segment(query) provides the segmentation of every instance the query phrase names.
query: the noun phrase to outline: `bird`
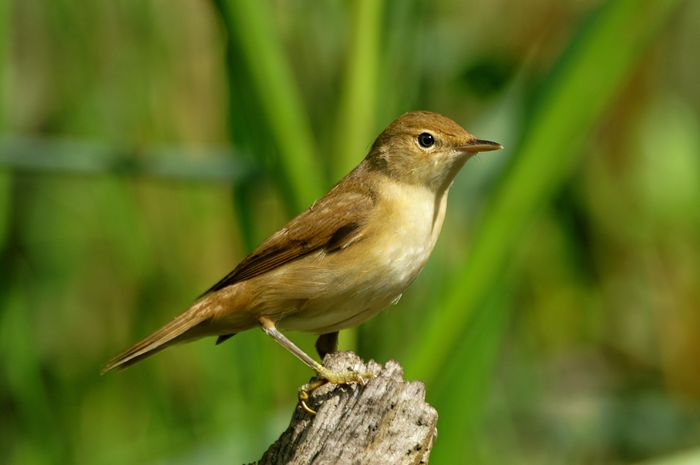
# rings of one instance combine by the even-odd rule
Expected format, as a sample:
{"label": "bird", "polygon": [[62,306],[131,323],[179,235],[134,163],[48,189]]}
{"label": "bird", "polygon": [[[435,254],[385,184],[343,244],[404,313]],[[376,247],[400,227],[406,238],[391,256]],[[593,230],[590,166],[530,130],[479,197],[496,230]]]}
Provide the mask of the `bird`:
{"label": "bird", "polygon": [[337,349],[338,331],[359,325],[398,300],[423,269],[436,243],[445,217],[448,194],[455,177],[469,159],[477,153],[501,149],[501,144],[477,138],[448,117],[428,111],[414,111],[402,115],[389,124],[375,140],[365,158],[326,194],[259,245],[230,272],[205,292],[186,310],[164,326],[109,361],[101,372],[125,368],[174,344],[211,336],[220,344],[239,332],[258,327],[316,372],[319,380],[336,384],[363,383],[372,375],[365,373],[330,371],[296,345],[282,333],[290,330],[317,333],[316,350],[321,358]]}

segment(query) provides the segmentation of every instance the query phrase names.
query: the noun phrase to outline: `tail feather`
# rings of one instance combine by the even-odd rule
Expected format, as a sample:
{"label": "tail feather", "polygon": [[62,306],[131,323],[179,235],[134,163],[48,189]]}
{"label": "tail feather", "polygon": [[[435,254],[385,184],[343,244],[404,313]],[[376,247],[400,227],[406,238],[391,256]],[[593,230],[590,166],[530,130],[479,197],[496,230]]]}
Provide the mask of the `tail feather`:
{"label": "tail feather", "polygon": [[207,321],[207,317],[202,315],[202,312],[197,312],[192,308],[149,336],[134,345],[122,353],[110,360],[103,369],[101,373],[104,374],[115,369],[123,369],[141,360],[162,350],[171,345],[184,340],[196,338],[204,335],[202,331],[197,331],[197,328]]}

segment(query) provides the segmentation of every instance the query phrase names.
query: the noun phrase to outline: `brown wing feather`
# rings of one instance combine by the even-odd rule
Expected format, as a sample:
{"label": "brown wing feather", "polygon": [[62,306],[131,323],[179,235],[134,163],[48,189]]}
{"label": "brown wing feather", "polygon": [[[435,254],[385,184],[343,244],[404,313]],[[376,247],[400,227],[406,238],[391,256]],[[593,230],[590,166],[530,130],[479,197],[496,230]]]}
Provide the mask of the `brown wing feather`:
{"label": "brown wing feather", "polygon": [[360,192],[352,190],[338,192],[339,186],[291,221],[282,229],[266,240],[227,275],[204,293],[203,295],[216,291],[241,281],[247,280],[289,263],[317,250],[325,249],[329,253],[342,249],[361,237],[366,218],[374,202],[374,198],[371,191]]}

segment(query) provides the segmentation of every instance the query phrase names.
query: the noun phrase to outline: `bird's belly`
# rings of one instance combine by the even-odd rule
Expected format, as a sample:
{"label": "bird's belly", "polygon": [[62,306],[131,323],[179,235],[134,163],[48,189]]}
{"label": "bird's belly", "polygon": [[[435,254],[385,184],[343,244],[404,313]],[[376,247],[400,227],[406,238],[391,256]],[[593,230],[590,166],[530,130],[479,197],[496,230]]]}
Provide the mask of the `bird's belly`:
{"label": "bird's belly", "polygon": [[281,329],[303,331],[317,333],[325,333],[332,332],[358,325],[375,315],[399,297],[408,284],[398,283],[380,279],[365,282],[353,289],[331,289],[327,292],[320,292],[306,300],[294,311],[285,314],[278,324]]}
{"label": "bird's belly", "polygon": [[344,256],[337,259],[357,263],[357,266],[341,267],[347,271],[334,274],[325,287],[317,287],[294,311],[287,314],[278,322],[278,326],[283,329],[322,333],[332,332],[358,325],[375,315],[393,302],[396,301],[422,270],[434,245],[433,237],[427,232],[412,230],[413,236],[406,231],[406,237],[393,237],[388,240],[380,241],[381,245],[364,249],[361,257]]}

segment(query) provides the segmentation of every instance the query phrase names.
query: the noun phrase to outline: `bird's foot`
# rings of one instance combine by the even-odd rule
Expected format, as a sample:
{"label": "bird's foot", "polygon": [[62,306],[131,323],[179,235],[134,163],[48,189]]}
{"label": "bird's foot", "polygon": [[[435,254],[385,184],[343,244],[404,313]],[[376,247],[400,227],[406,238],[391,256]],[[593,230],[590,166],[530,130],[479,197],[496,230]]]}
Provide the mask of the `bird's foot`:
{"label": "bird's foot", "polygon": [[302,408],[308,413],[314,415],[318,412],[308,406],[306,402],[309,398],[312,392],[322,386],[328,383],[341,385],[346,384],[357,383],[363,385],[375,375],[371,373],[360,373],[351,371],[343,372],[335,372],[324,368],[318,371],[318,378],[310,382],[305,384],[299,388],[298,395],[299,402]]}

